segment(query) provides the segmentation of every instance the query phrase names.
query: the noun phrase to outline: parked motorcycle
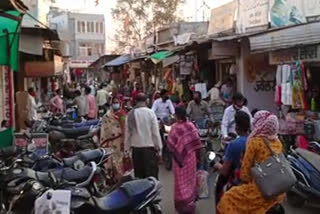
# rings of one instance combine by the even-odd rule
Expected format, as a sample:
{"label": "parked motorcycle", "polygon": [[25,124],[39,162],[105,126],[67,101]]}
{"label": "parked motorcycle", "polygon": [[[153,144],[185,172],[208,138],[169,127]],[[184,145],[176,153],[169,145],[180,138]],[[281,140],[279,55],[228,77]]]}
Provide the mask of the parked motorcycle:
{"label": "parked motorcycle", "polygon": [[117,214],[130,214],[147,213],[147,210],[149,210],[151,214],[161,214],[162,212],[160,205],[159,206],[160,200],[159,196],[160,194],[161,186],[159,181],[152,177],[148,177],[150,178],[144,179],[134,180],[123,183],[120,187],[103,197],[98,197],[90,196],[86,190],[83,190],[79,195],[79,188],[74,188],[72,191],[72,200],[71,198],[72,209],[76,214],[89,213],[104,214],[108,213]]}
{"label": "parked motorcycle", "polygon": [[302,207],[307,202],[318,204],[320,201],[320,156],[313,152],[304,149],[298,148],[294,150],[291,146],[290,153],[287,157],[289,161],[297,179],[298,180],[294,187],[287,193],[287,197],[288,201],[292,206],[297,207]]}
{"label": "parked motorcycle", "polygon": [[159,204],[160,200],[159,197],[161,186],[159,182],[154,178],[139,180],[128,181],[124,183],[107,195],[101,196],[94,196],[89,188],[84,188],[94,181],[94,174],[98,172],[99,168],[92,162],[87,166],[78,171],[71,168],[65,168],[62,170],[57,169],[49,172],[38,172],[28,168],[18,167],[21,160],[17,159],[13,164],[8,167],[2,166],[0,169],[0,191],[1,213],[34,213],[33,204],[36,199],[50,188],[55,189],[61,189],[70,190],[72,194],[71,203],[71,209],[73,213],[86,213],[90,212],[97,213],[139,213],[148,209],[155,214],[162,214]]}

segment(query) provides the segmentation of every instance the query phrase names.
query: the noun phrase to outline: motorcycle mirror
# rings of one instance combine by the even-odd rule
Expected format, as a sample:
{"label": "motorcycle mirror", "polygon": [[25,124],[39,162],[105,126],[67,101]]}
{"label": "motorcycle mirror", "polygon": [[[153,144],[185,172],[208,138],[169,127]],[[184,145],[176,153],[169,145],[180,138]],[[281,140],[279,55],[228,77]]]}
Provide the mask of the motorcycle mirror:
{"label": "motorcycle mirror", "polygon": [[207,153],[207,157],[209,161],[213,161],[216,157],[216,156],[215,152],[213,152],[211,151]]}
{"label": "motorcycle mirror", "polygon": [[32,143],[33,144],[28,144],[27,149],[28,152],[31,153],[32,153],[36,151],[36,146]]}

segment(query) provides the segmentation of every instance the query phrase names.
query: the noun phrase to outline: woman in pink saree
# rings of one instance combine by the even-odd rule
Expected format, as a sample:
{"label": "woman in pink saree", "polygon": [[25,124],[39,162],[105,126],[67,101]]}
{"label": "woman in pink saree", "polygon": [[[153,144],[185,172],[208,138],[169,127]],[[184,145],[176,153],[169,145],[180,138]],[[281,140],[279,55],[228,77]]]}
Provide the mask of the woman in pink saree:
{"label": "woman in pink saree", "polygon": [[185,109],[181,107],[176,107],[176,116],[177,122],[173,126],[168,138],[167,145],[173,154],[174,160],[174,178],[175,182],[174,187],[175,193],[174,197],[175,207],[176,211],[180,214],[195,214],[196,207],[195,202],[197,195],[197,190],[196,192],[197,184],[196,178],[197,164],[197,154],[203,147],[199,137],[198,132],[196,128],[192,123],[187,121],[186,117],[186,113]]}

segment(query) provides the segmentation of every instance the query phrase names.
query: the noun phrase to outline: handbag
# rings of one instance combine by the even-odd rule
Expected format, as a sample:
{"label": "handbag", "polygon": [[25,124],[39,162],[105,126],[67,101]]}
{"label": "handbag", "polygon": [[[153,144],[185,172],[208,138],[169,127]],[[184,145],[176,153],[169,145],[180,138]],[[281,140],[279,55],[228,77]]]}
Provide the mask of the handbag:
{"label": "handbag", "polygon": [[283,153],[277,154],[272,150],[268,141],[264,139],[265,144],[271,153],[271,157],[270,157],[262,163],[255,162],[255,165],[251,169],[251,174],[258,188],[262,194],[264,198],[268,200],[273,198],[290,190],[292,186],[297,182],[296,178],[290,166],[290,164],[285,157]]}

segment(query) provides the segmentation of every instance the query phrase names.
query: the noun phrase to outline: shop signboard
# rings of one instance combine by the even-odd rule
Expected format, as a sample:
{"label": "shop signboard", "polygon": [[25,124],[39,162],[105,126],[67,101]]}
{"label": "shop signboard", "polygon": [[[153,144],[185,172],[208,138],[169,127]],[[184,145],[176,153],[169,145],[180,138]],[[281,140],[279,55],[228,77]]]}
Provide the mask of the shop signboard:
{"label": "shop signboard", "polygon": [[269,60],[271,65],[277,65],[282,64],[293,63],[297,61],[310,62],[319,62],[320,60],[320,45],[315,45],[311,46],[306,46],[298,48],[287,49],[271,52],[269,54]]}
{"label": "shop signboard", "polygon": [[209,55],[210,60],[226,58],[234,57],[239,56],[240,51],[239,47],[239,43],[238,43],[234,41],[216,42],[214,41],[212,44],[212,50],[211,55]]}
{"label": "shop signboard", "polygon": [[34,61],[26,62],[25,65],[25,73],[26,77],[49,77],[63,74],[63,64],[64,66],[63,58],[59,56],[54,56],[54,60],[50,61]]}
{"label": "shop signboard", "polygon": [[[282,27],[292,25],[301,24],[306,22],[305,14],[304,5],[303,1],[299,0],[271,0],[270,3],[270,16],[271,26],[274,27]],[[306,0],[307,3],[308,0]]]}
{"label": "shop signboard", "polygon": [[1,83],[2,93],[1,95],[2,101],[0,105],[1,113],[0,119],[5,119],[9,121],[10,125],[14,125],[14,117],[13,90],[13,81],[12,70],[7,66],[0,66],[1,76],[2,78]]}
{"label": "shop signboard", "polygon": [[247,32],[251,29],[255,29],[258,27],[263,27],[267,28],[269,23],[268,18],[269,4],[269,0],[239,0],[239,16],[237,22],[237,31],[239,31],[239,33]]}
{"label": "shop signboard", "polygon": [[223,32],[233,31],[236,11],[236,7],[237,5],[235,0],[231,2],[220,7],[212,9],[211,13],[211,17],[208,30],[208,34],[211,35]]}
{"label": "shop signboard", "polygon": [[71,60],[70,63],[70,68],[87,68],[95,61],[91,60]]}
{"label": "shop signboard", "polygon": [[305,16],[306,16],[308,21],[319,21],[320,19],[320,0],[303,0],[305,12]]}

